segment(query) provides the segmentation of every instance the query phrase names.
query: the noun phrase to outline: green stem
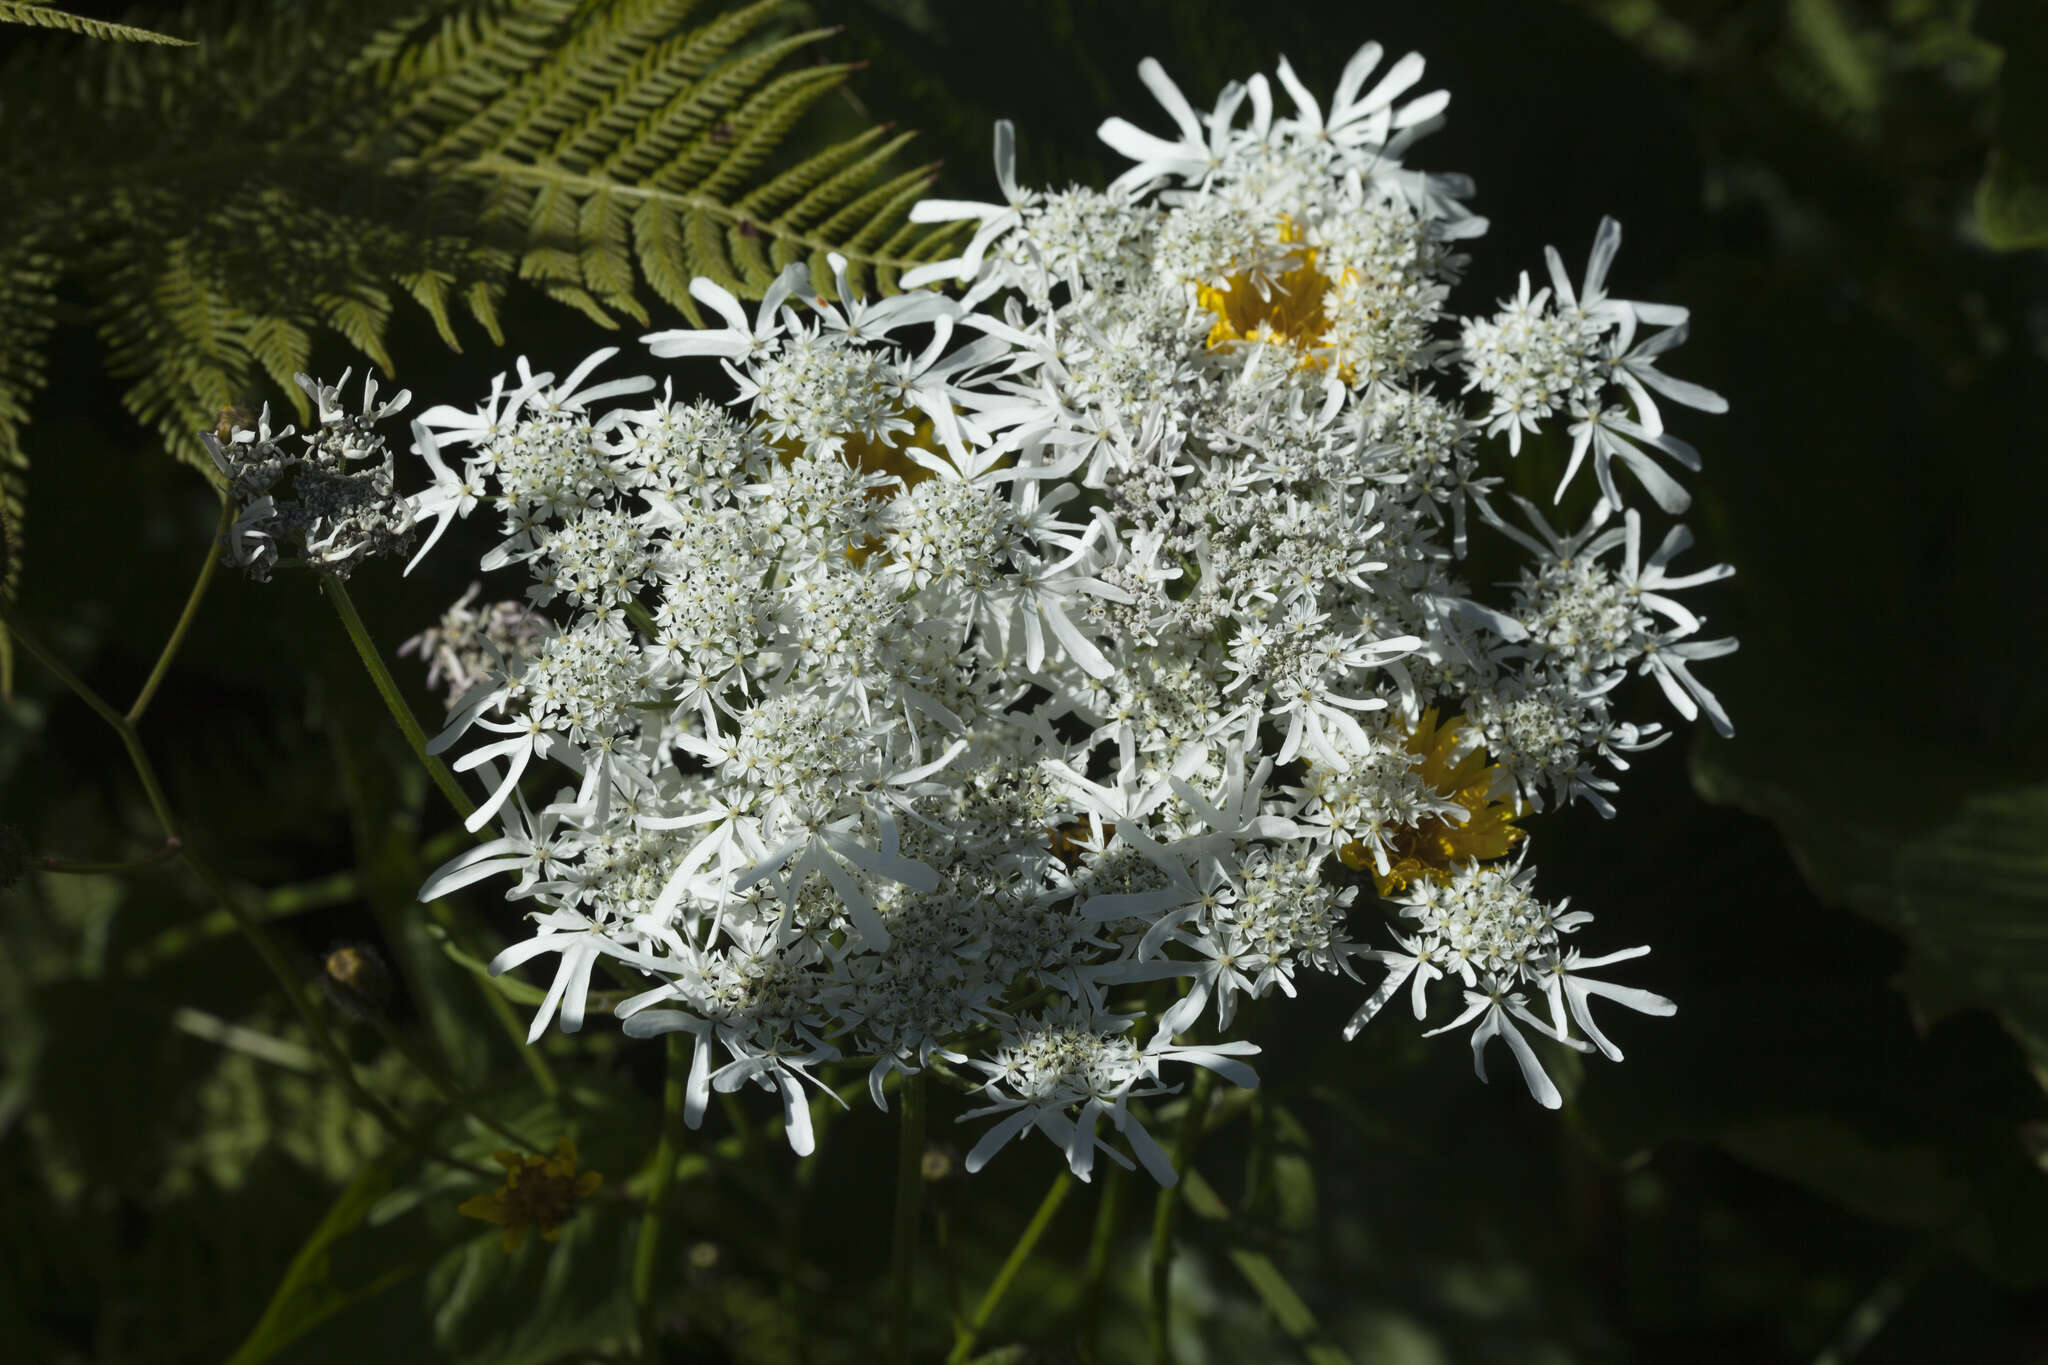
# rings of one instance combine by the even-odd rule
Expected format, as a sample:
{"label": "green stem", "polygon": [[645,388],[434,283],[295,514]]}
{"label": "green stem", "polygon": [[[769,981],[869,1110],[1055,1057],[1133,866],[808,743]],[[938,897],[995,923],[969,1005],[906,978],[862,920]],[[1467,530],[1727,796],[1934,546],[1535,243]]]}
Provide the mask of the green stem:
{"label": "green stem", "polygon": [[889,1359],[897,1365],[907,1365],[911,1357],[909,1340],[922,1193],[922,1166],[925,1132],[925,1076],[920,1072],[907,1075],[898,1093],[899,1112],[899,1140],[892,1241],[892,1262],[889,1336],[890,1346]]}
{"label": "green stem", "polygon": [[[370,677],[420,763],[457,813],[467,821],[477,806],[460,787],[448,765],[427,752],[427,738],[372,641],[341,578],[325,574],[321,583]],[[507,1032],[544,1094],[551,1100],[559,1099],[560,1085],[538,1049],[527,1044],[524,1030],[495,985],[486,977],[479,980],[488,1009]],[[453,938],[460,937],[443,912],[436,917]]]}
{"label": "green stem", "polygon": [[636,600],[628,599],[623,606],[624,613],[636,628],[651,642],[659,636],[659,629],[651,614],[646,607]]}
{"label": "green stem", "polygon": [[234,510],[232,501],[224,500],[213,540],[209,544],[205,560],[185,602],[183,609],[140,692],[124,718],[131,726],[139,722],[162,683],[195,620],[220,558],[219,543],[231,527]]}
{"label": "green stem", "polygon": [[24,648],[107,723],[118,731],[128,728],[126,719],[42,645],[37,637],[27,631],[12,614],[4,600],[0,600],[0,622]]}
{"label": "green stem", "polygon": [[[1170,1286],[1174,1229],[1180,1205],[1181,1183],[1162,1188],[1156,1199],[1148,1262],[1150,1281],[1148,1331],[1153,1365],[1173,1365],[1170,1332],[1171,1291]],[[1197,1139],[1203,1126],[1214,1077],[1205,1067],[1196,1073],[1177,1136],[1173,1160],[1175,1172],[1189,1171]]]}
{"label": "green stem", "polygon": [[1106,1177],[1092,1233],[1084,1275],[1084,1299],[1081,1334],[1089,1360],[1095,1357],[1107,1271],[1129,1175],[1119,1166],[1112,1166]]}
{"label": "green stem", "polygon": [[476,805],[461,788],[447,765],[427,751],[427,738],[370,637],[341,578],[328,574],[321,577],[322,589],[334,607],[361,660],[395,720],[423,767],[449,802],[466,821],[476,811]]}
{"label": "green stem", "polygon": [[47,856],[38,858],[36,865],[41,871],[64,874],[108,874],[119,875],[138,871],[175,857],[181,846],[181,840],[168,839],[159,848],[136,859],[110,862],[70,860]]}
{"label": "green stem", "polygon": [[653,1179],[648,1191],[648,1206],[638,1233],[632,1273],[632,1291],[638,1325],[641,1359],[651,1364],[660,1358],[659,1338],[653,1299],[655,1273],[659,1254],[665,1201],[675,1175],[678,1155],[676,1135],[683,1122],[687,1075],[692,1060],[687,1034],[675,1033],[668,1036],[667,1067],[659,1136],[653,1159]]}
{"label": "green stem", "polygon": [[154,768],[133,725],[59,661],[41,642],[0,606],[0,623],[31,653],[112,727],[121,738],[167,843],[178,841],[180,856],[252,944],[281,987],[321,1057],[354,1103],[372,1116],[391,1136],[423,1154],[471,1173],[489,1176],[488,1171],[438,1152],[362,1086],[310,1004],[292,968],[274,939],[244,908],[217,871],[189,845],[185,844]]}
{"label": "green stem", "polygon": [[545,1154],[545,1150],[478,1108],[472,1098],[465,1094],[443,1067],[403,1034],[382,1013],[372,1013],[369,1019],[382,1038],[425,1078],[445,1103],[467,1115],[514,1146],[527,1152]]}
{"label": "green stem", "polygon": [[946,1365],[961,1365],[968,1360],[978,1337],[1055,1216],[1071,1189],[1073,1182],[1070,1172],[1062,1170],[1049,1187],[1032,1218],[1021,1234],[956,1340]]}

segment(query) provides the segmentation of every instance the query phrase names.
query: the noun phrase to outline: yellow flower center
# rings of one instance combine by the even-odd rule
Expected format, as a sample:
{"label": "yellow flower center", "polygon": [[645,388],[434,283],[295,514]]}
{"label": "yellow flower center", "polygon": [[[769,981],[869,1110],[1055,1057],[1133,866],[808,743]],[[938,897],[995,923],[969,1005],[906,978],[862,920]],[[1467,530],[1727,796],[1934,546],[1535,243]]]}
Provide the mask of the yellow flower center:
{"label": "yellow flower center", "polygon": [[594,1170],[577,1174],[577,1148],[572,1138],[563,1136],[553,1156],[497,1151],[493,1157],[508,1172],[502,1186],[492,1194],[473,1197],[457,1207],[459,1214],[504,1227],[503,1246],[508,1253],[520,1250],[529,1230],[538,1229],[543,1240],[550,1243],[560,1240],[563,1224],[602,1182],[602,1175]]}
{"label": "yellow flower center", "polygon": [[[858,430],[840,437],[838,455],[845,464],[865,474],[886,474],[900,480],[903,492],[935,476],[933,471],[910,457],[905,448],[912,445],[933,452],[940,448],[932,420],[919,412],[913,430],[893,432],[894,446]],[[804,451],[804,442],[783,437],[768,442],[786,466]],[[879,540],[871,539],[864,543],[849,546],[844,553],[856,568],[864,566],[870,556],[882,548]],[[866,496],[872,502],[885,502],[897,495],[898,487],[892,484],[870,489]]]}
{"label": "yellow flower center", "polygon": [[[1299,354],[1299,367],[1324,369],[1330,361],[1321,344],[1331,325],[1324,306],[1333,281],[1318,268],[1318,248],[1303,242],[1299,228],[1284,214],[1280,221],[1279,242],[1285,249],[1278,261],[1253,262],[1225,276],[1221,285],[1199,283],[1196,302],[1216,317],[1206,342],[1210,351],[1253,342],[1290,348]],[[1349,283],[1356,273],[1348,269],[1339,277],[1339,283]]]}
{"label": "yellow flower center", "polygon": [[1359,841],[1338,848],[1339,860],[1354,870],[1372,870],[1379,895],[1386,896],[1416,880],[1431,880],[1446,877],[1454,866],[1469,861],[1485,861],[1507,855],[1526,834],[1513,823],[1519,810],[1512,801],[1495,797],[1495,781],[1501,770],[1481,748],[1469,747],[1460,752],[1459,732],[1466,722],[1457,716],[1439,726],[1435,707],[1425,711],[1406,741],[1407,750],[1421,760],[1416,771],[1425,783],[1466,810],[1467,818],[1461,823],[1433,815],[1395,834],[1390,842],[1387,873],[1378,873],[1372,851]]}

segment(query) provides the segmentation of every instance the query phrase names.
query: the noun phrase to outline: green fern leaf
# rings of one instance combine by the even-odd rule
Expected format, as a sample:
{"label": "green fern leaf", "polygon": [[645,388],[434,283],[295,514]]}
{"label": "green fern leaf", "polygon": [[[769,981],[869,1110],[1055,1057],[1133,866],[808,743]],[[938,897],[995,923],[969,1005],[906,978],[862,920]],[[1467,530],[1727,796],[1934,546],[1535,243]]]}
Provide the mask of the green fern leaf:
{"label": "green fern leaf", "polygon": [[[21,577],[28,459],[20,439],[34,395],[45,384],[44,347],[52,326],[58,263],[26,241],[0,252],[0,600],[12,602]],[[4,626],[0,626],[0,697],[12,699],[13,657],[11,641]]]}
{"label": "green fern leaf", "polygon": [[53,8],[40,0],[0,0],[0,21],[73,33],[107,41],[134,42],[172,46],[194,46],[194,41],[147,29],[89,18]]}
{"label": "green fern leaf", "polygon": [[[451,348],[461,341],[455,306],[501,346],[500,304],[515,281],[607,325],[649,322],[649,294],[701,325],[688,283],[696,273],[755,298],[787,263],[805,262],[822,286],[829,252],[845,252],[854,278],[887,286],[958,236],[909,225],[906,212],[930,174],[896,166],[910,135],[874,127],[837,141],[818,136],[813,110],[847,82],[853,67],[815,59],[831,30],[797,30],[794,3],[768,0],[715,9],[692,0],[358,0],[307,24],[299,10],[253,0],[193,0],[174,26],[205,35],[198,52],[126,43],[65,50],[62,61],[26,42],[0,66],[0,418],[0,527],[13,545],[20,531],[22,440],[61,283],[84,298],[128,410],[175,452],[212,474],[193,432],[213,426],[218,407],[277,393],[302,404],[290,374],[320,364],[327,334],[388,371],[395,299],[409,299]],[[86,32],[49,7],[0,0],[0,17]],[[0,592],[10,591],[18,553],[0,574]]]}
{"label": "green fern leaf", "polygon": [[633,211],[631,225],[637,260],[650,284],[665,302],[682,311],[693,326],[703,326],[703,319],[695,302],[688,293],[689,273],[685,267],[686,249],[680,229],[681,217],[667,206],[651,198],[642,199]]}

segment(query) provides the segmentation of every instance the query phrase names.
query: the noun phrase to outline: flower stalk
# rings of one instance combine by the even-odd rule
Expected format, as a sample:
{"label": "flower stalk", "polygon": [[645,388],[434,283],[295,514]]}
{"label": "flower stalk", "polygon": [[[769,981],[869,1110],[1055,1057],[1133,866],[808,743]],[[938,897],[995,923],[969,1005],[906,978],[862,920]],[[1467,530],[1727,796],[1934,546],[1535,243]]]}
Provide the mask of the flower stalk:
{"label": "flower stalk", "polygon": [[632,1272],[632,1291],[642,1361],[654,1365],[660,1360],[659,1327],[654,1306],[655,1280],[662,1237],[666,1198],[673,1183],[679,1158],[678,1132],[682,1126],[691,1053],[687,1037],[676,1033],[668,1038],[666,1074],[658,1140],[651,1161],[651,1180],[647,1189],[647,1206],[637,1235]]}
{"label": "flower stalk", "polygon": [[1052,1181],[1031,1219],[1019,1236],[988,1288],[967,1320],[958,1331],[954,1345],[947,1358],[947,1365],[964,1365],[969,1359],[981,1332],[994,1313],[1071,1191],[1074,1182],[1071,1172],[1063,1170]]}
{"label": "flower stalk", "polygon": [[[1148,1337],[1153,1365],[1172,1365],[1171,1330],[1171,1272],[1174,1247],[1173,1238],[1181,1201],[1181,1185],[1177,1183],[1162,1188],[1156,1197],[1149,1253]],[[1196,1074],[1177,1133],[1173,1162],[1175,1170],[1184,1173],[1191,1169],[1192,1157],[1205,1122],[1214,1074],[1204,1069]]]}
{"label": "flower stalk", "polygon": [[426,772],[451,805],[466,820],[477,808],[461,787],[444,761],[427,751],[427,739],[370,636],[341,577],[325,573],[321,577],[322,591],[331,603],[359,657],[392,716]]}
{"label": "flower stalk", "polygon": [[923,1159],[926,1119],[926,1077],[921,1071],[908,1074],[898,1092],[899,1116],[899,1138],[893,1223],[889,1333],[889,1359],[897,1365],[908,1365],[910,1358],[910,1333],[923,1188]]}

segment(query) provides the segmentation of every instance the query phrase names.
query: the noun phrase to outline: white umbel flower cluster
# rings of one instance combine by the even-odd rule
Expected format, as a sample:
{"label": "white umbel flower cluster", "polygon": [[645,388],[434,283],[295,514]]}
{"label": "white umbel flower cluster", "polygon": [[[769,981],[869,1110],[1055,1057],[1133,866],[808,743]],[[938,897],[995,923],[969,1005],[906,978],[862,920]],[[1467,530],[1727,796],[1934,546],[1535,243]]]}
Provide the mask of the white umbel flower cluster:
{"label": "white umbel flower cluster", "polygon": [[[486,570],[523,569],[552,629],[463,698],[436,744],[489,786],[471,827],[502,832],[435,873],[423,897],[503,874],[537,928],[492,968],[554,956],[555,978],[532,1029],[581,1027],[595,967],[633,985],[617,1010],[629,1035],[691,1035],[690,1122],[720,1093],[757,1085],[781,1096],[794,1148],[807,1152],[817,1066],[862,1058],[879,1106],[890,1074],[930,1070],[979,1091],[988,1126],[967,1166],[1035,1127],[1085,1176],[1098,1153],[1175,1178],[1141,1113],[1196,1066],[1251,1086],[1237,1007],[1326,976],[1363,983],[1353,1031],[1404,990],[1418,1019],[1447,1006],[1476,1052],[1500,1038],[1542,1104],[1562,1103],[1528,1035],[1619,1058],[1589,1012],[1595,996],[1652,1015],[1673,1011],[1662,997],[1579,975],[1647,949],[1587,957],[1575,945],[1591,916],[1537,899],[1516,816],[1547,801],[1609,805],[1625,755],[1668,737],[1658,721],[1622,718],[1627,674],[1650,675],[1680,715],[1729,722],[1691,666],[1731,648],[1673,595],[1731,571],[1678,572],[1683,527],[1650,545],[1617,463],[1667,512],[1685,503],[1657,456],[1695,466],[1653,400],[1718,411],[1720,399],[1657,368],[1684,331],[1684,311],[1606,294],[1619,228],[1606,220],[1577,289],[1552,253],[1552,287],[1473,320],[1446,311],[1478,219],[1465,181],[1408,166],[1447,97],[1414,93],[1423,62],[1363,49],[1326,110],[1289,70],[1231,87],[1199,114],[1154,62],[1141,69],[1174,125],[1166,137],[1111,119],[1102,137],[1137,164],[1106,190],[1020,188],[1007,124],[995,136],[1001,203],[925,202],[914,216],[975,225],[962,254],[905,278],[959,289],[864,300],[838,258],[829,292],[793,267],[751,309],[707,279],[691,292],[724,325],[647,337],[655,357],[717,357],[738,390],[727,404],[681,401],[644,378],[589,384],[603,351],[562,381],[521,364],[474,412],[434,407],[413,428],[436,483],[413,506],[435,531],[481,507],[501,521]],[[1521,498],[1504,516],[1484,461],[1551,423],[1569,423],[1575,472],[1589,450],[1602,497],[1585,525],[1561,532]],[[1482,603],[1459,573],[1478,537],[1525,565],[1502,602]],[[524,790],[539,764],[574,779],[537,809]]]}
{"label": "white umbel flower cluster", "polygon": [[352,408],[341,401],[347,371],[331,386],[300,373],[293,377],[315,407],[319,426],[301,438],[302,451],[287,446],[296,429],[272,430],[268,405],[254,416],[237,409],[224,409],[218,429],[197,433],[222,477],[235,514],[221,541],[222,560],[264,583],[282,563],[345,577],[366,560],[404,552],[415,537],[411,500],[398,494],[395,455],[374,428],[377,422],[402,410],[411,399],[407,390],[379,404],[375,377],[366,377],[360,406]]}

